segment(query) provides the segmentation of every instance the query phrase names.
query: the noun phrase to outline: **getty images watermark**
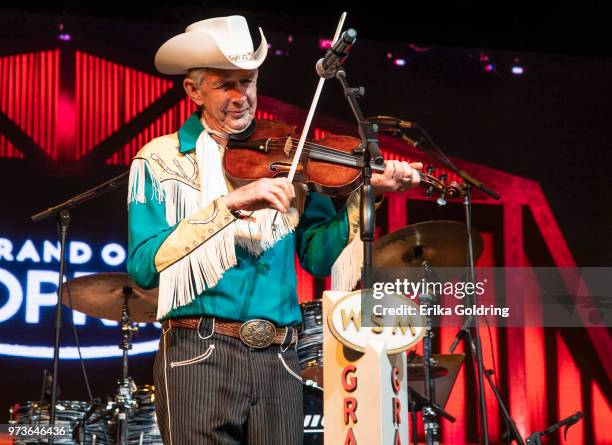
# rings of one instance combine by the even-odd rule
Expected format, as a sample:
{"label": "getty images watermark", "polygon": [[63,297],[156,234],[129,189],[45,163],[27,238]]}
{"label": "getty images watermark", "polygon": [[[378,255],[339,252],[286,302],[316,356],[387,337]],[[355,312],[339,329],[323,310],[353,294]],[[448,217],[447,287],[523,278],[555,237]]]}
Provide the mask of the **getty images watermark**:
{"label": "getty images watermark", "polygon": [[[406,315],[413,316],[448,316],[452,315],[467,316],[473,315],[482,316],[498,316],[508,319],[510,311],[509,307],[497,307],[493,305],[473,304],[469,305],[461,304],[446,306],[435,303],[437,296],[445,297],[449,296],[461,300],[472,295],[478,297],[485,295],[487,279],[481,281],[471,282],[460,281],[456,282],[438,282],[426,281],[424,278],[417,282],[411,281],[405,278],[402,280],[398,278],[393,282],[374,282],[372,297],[377,300],[381,300],[390,295],[401,295],[414,301],[420,296],[427,295],[432,297],[430,304],[405,304],[386,306],[382,303],[373,305],[372,310],[373,315],[381,317]],[[419,301],[424,300],[420,297]]]}
{"label": "getty images watermark", "polygon": [[375,268],[373,289],[363,292],[361,303],[361,318],[364,326],[424,325],[426,317],[431,317],[434,326],[462,326],[466,316],[474,315],[482,318],[491,326],[523,327],[586,327],[612,327],[612,268],[476,268],[473,281],[466,278],[466,268],[431,268],[425,276],[423,268]]}

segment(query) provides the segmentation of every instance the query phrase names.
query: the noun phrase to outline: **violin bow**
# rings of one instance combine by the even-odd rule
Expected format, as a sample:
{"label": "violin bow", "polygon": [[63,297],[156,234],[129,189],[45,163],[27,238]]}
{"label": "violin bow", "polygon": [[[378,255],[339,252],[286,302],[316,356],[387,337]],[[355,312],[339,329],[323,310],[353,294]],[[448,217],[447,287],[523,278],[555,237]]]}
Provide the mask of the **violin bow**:
{"label": "violin bow", "polygon": [[[292,184],[301,156],[303,147],[310,129],[312,121],[321,93],[324,84],[326,79],[320,76],[314,96],[297,146],[287,178],[288,182]],[[338,23],[332,43],[332,47],[338,39],[342,30],[347,13],[343,12]],[[277,211],[271,224],[274,226],[278,212]]]}

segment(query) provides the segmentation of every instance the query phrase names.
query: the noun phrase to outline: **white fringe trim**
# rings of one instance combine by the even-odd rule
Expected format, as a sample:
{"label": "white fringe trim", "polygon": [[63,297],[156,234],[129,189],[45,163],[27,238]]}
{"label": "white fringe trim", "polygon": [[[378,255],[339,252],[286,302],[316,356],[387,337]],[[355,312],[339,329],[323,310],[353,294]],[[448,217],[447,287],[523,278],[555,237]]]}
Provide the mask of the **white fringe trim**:
{"label": "white fringe trim", "polygon": [[146,172],[150,176],[153,189],[153,195],[151,198],[157,199],[159,203],[163,200],[162,191],[160,183],[154,174],[153,171],[146,160],[138,158],[133,160],[131,165],[128,186],[128,205],[133,202],[144,203],[146,202],[145,190]]}
{"label": "white fringe trim", "polygon": [[166,180],[161,183],[165,204],[167,225],[173,226],[199,209],[200,191],[178,180]]}
{"label": "white fringe trim", "polygon": [[235,228],[230,224],[203,243],[187,255],[161,272],[159,281],[160,285],[157,314],[157,318],[161,319],[171,310],[190,303],[207,288],[216,285],[224,272],[237,264],[234,241],[235,237]]}
{"label": "white fringe trim", "polygon": [[[247,250],[252,256],[259,256],[263,251],[268,249],[289,233],[294,231],[299,221],[299,213],[295,208],[291,208],[289,212],[285,213],[281,213],[271,209],[263,209],[254,212],[251,216],[254,220],[244,219],[234,221],[236,237],[236,243]],[[273,227],[272,223],[277,213],[275,224]]]}
{"label": "white fringe trim", "polygon": [[339,291],[352,291],[361,277],[361,271],[363,263],[363,243],[359,235],[358,235],[345,247],[332,266],[331,279],[331,284],[332,290]]}
{"label": "white fringe trim", "polygon": [[134,159],[130,170],[128,190],[128,205],[134,202],[145,203],[147,199],[145,195],[146,172],[150,176],[153,189],[153,194],[152,199],[156,199],[159,202],[165,202],[166,220],[169,226],[173,226],[194,212],[199,209],[199,196],[200,192],[196,189],[178,180],[171,179],[160,182],[155,176],[153,171],[146,160],[142,159]]}

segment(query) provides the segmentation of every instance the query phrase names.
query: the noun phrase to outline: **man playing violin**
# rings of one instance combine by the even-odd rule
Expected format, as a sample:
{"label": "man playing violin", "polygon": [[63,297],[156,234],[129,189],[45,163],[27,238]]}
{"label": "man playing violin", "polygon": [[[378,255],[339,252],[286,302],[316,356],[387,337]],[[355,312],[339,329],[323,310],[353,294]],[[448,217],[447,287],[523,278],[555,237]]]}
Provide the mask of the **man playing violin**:
{"label": "man playing violin", "polygon": [[[156,56],[156,69],[165,74],[185,74],[183,85],[187,95],[199,108],[177,132],[152,140],[139,151],[132,161],[128,199],[129,252],[128,271],[136,283],[145,288],[159,287],[158,318],[164,326],[154,367],[157,419],[165,444],[178,445],[211,444],[301,444],[303,440],[302,388],[298,358],[295,348],[301,315],[296,292],[295,254],[304,269],[317,276],[327,276],[334,268],[342,276],[356,275],[346,271],[349,256],[360,250],[358,231],[359,194],[351,194],[342,210],[336,211],[330,198],[289,183],[286,178],[261,179],[244,185],[232,184],[224,175],[222,164],[224,150],[230,140],[247,138],[256,124],[254,118],[257,105],[257,69],[267,55],[267,42],[261,32],[261,45],[255,52],[246,22],[240,15],[199,21],[162,45]],[[384,173],[372,176],[375,193],[403,191],[418,184],[421,165],[387,160]]]}

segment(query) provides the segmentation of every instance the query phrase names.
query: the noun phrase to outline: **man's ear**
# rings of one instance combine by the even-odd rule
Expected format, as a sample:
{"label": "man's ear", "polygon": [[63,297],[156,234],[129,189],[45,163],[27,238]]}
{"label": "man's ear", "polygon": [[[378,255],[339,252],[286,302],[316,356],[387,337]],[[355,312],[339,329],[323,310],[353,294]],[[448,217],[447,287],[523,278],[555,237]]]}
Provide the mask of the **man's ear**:
{"label": "man's ear", "polygon": [[196,86],[194,81],[186,77],[183,81],[183,86],[186,93],[189,97],[196,105],[201,106],[203,105],[202,95],[200,91]]}

